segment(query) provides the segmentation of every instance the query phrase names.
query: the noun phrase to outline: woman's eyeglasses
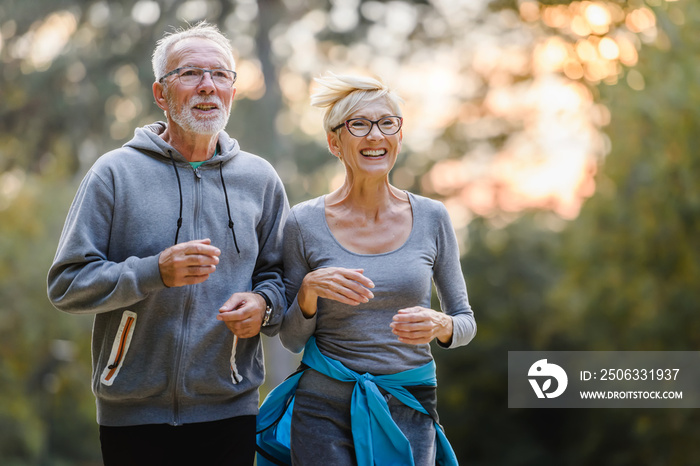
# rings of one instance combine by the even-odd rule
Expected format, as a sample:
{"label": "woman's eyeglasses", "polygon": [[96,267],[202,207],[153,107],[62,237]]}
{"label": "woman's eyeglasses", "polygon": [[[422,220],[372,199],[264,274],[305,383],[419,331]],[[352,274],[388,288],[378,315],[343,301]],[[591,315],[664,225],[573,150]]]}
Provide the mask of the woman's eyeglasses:
{"label": "woman's eyeglasses", "polygon": [[364,118],[357,118],[349,119],[332,129],[333,132],[344,126],[346,127],[350,134],[356,137],[363,137],[367,135],[371,132],[374,125],[376,124],[382,134],[387,135],[394,135],[401,129],[403,120],[400,116],[387,116],[375,121]]}

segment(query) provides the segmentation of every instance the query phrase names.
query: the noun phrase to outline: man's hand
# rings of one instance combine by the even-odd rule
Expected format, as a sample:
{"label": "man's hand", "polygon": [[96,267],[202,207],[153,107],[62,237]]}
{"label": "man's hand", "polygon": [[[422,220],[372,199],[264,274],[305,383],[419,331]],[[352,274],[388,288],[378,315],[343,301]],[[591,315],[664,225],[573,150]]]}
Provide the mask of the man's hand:
{"label": "man's hand", "polygon": [[221,251],[212,245],[210,239],[201,239],[177,244],[161,252],[158,263],[162,280],[167,287],[177,287],[205,282],[216,269]]}
{"label": "man's hand", "polygon": [[452,341],[453,325],[452,318],[447,314],[430,309],[421,307],[413,307],[399,310],[393,317],[393,321],[390,325],[394,334],[398,336],[399,341],[415,345],[428,343],[437,337],[440,342],[444,344],[448,344]]}
{"label": "man's hand", "polygon": [[263,297],[257,293],[249,292],[241,292],[233,294],[219,310],[219,314],[217,320],[223,321],[232,333],[241,338],[249,338],[255,336],[260,332],[263,318],[266,307],[266,303]]}

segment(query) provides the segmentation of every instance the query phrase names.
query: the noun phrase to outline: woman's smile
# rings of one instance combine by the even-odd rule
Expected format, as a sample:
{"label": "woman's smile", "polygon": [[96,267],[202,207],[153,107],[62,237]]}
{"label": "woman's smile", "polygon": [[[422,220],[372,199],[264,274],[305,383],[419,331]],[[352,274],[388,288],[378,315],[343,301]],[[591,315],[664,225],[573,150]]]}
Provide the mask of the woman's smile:
{"label": "woman's smile", "polygon": [[387,150],[385,149],[365,149],[367,150],[363,150],[360,152],[364,157],[371,158],[378,158],[382,157],[387,154]]}

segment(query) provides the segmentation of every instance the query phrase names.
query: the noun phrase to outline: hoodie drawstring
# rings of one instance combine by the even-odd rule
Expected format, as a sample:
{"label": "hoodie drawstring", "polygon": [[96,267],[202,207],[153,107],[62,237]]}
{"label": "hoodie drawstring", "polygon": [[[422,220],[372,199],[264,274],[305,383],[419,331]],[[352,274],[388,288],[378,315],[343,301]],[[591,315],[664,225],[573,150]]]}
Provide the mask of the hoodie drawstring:
{"label": "hoodie drawstring", "polygon": [[227,209],[228,217],[229,221],[228,226],[231,230],[235,247],[238,254],[240,255],[240,251],[237,244],[235,232],[234,227],[234,223],[232,219],[230,206],[224,177],[223,174],[223,162],[220,162],[219,166],[220,170],[220,175],[225,197]]}
{"label": "hoodie drawstring", "polygon": [[172,163],[177,179],[179,192],[180,206],[179,213],[179,217],[177,223],[177,227],[174,244],[178,244],[179,232],[181,228],[183,220],[182,216],[183,208],[183,199],[181,182],[176,164],[172,155],[172,151],[168,150],[168,154]]}
{"label": "hoodie drawstring", "polygon": [[[181,181],[177,167],[171,151],[168,149],[168,154],[172,163],[177,179],[178,185],[180,204],[179,217],[177,223],[177,227],[174,244],[178,244],[179,234],[183,221],[182,213],[183,211],[183,198]],[[231,210],[226,187],[225,180],[223,174],[223,162],[219,163],[220,175],[225,198],[226,202],[228,218],[228,226],[231,230],[235,248],[238,254],[240,255],[240,250],[237,243],[234,226],[231,214]]]}

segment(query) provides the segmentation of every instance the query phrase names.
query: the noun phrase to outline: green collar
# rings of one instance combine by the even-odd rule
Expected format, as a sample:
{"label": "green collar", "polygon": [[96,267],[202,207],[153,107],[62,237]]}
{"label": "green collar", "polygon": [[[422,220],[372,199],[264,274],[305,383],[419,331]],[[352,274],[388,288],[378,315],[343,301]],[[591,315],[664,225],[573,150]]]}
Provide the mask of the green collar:
{"label": "green collar", "polygon": [[[193,169],[197,169],[198,168],[203,164],[207,162],[208,160],[204,160],[206,161],[190,162],[189,162]],[[209,160],[210,160],[218,155],[218,143],[215,149],[215,151],[213,155]]]}

